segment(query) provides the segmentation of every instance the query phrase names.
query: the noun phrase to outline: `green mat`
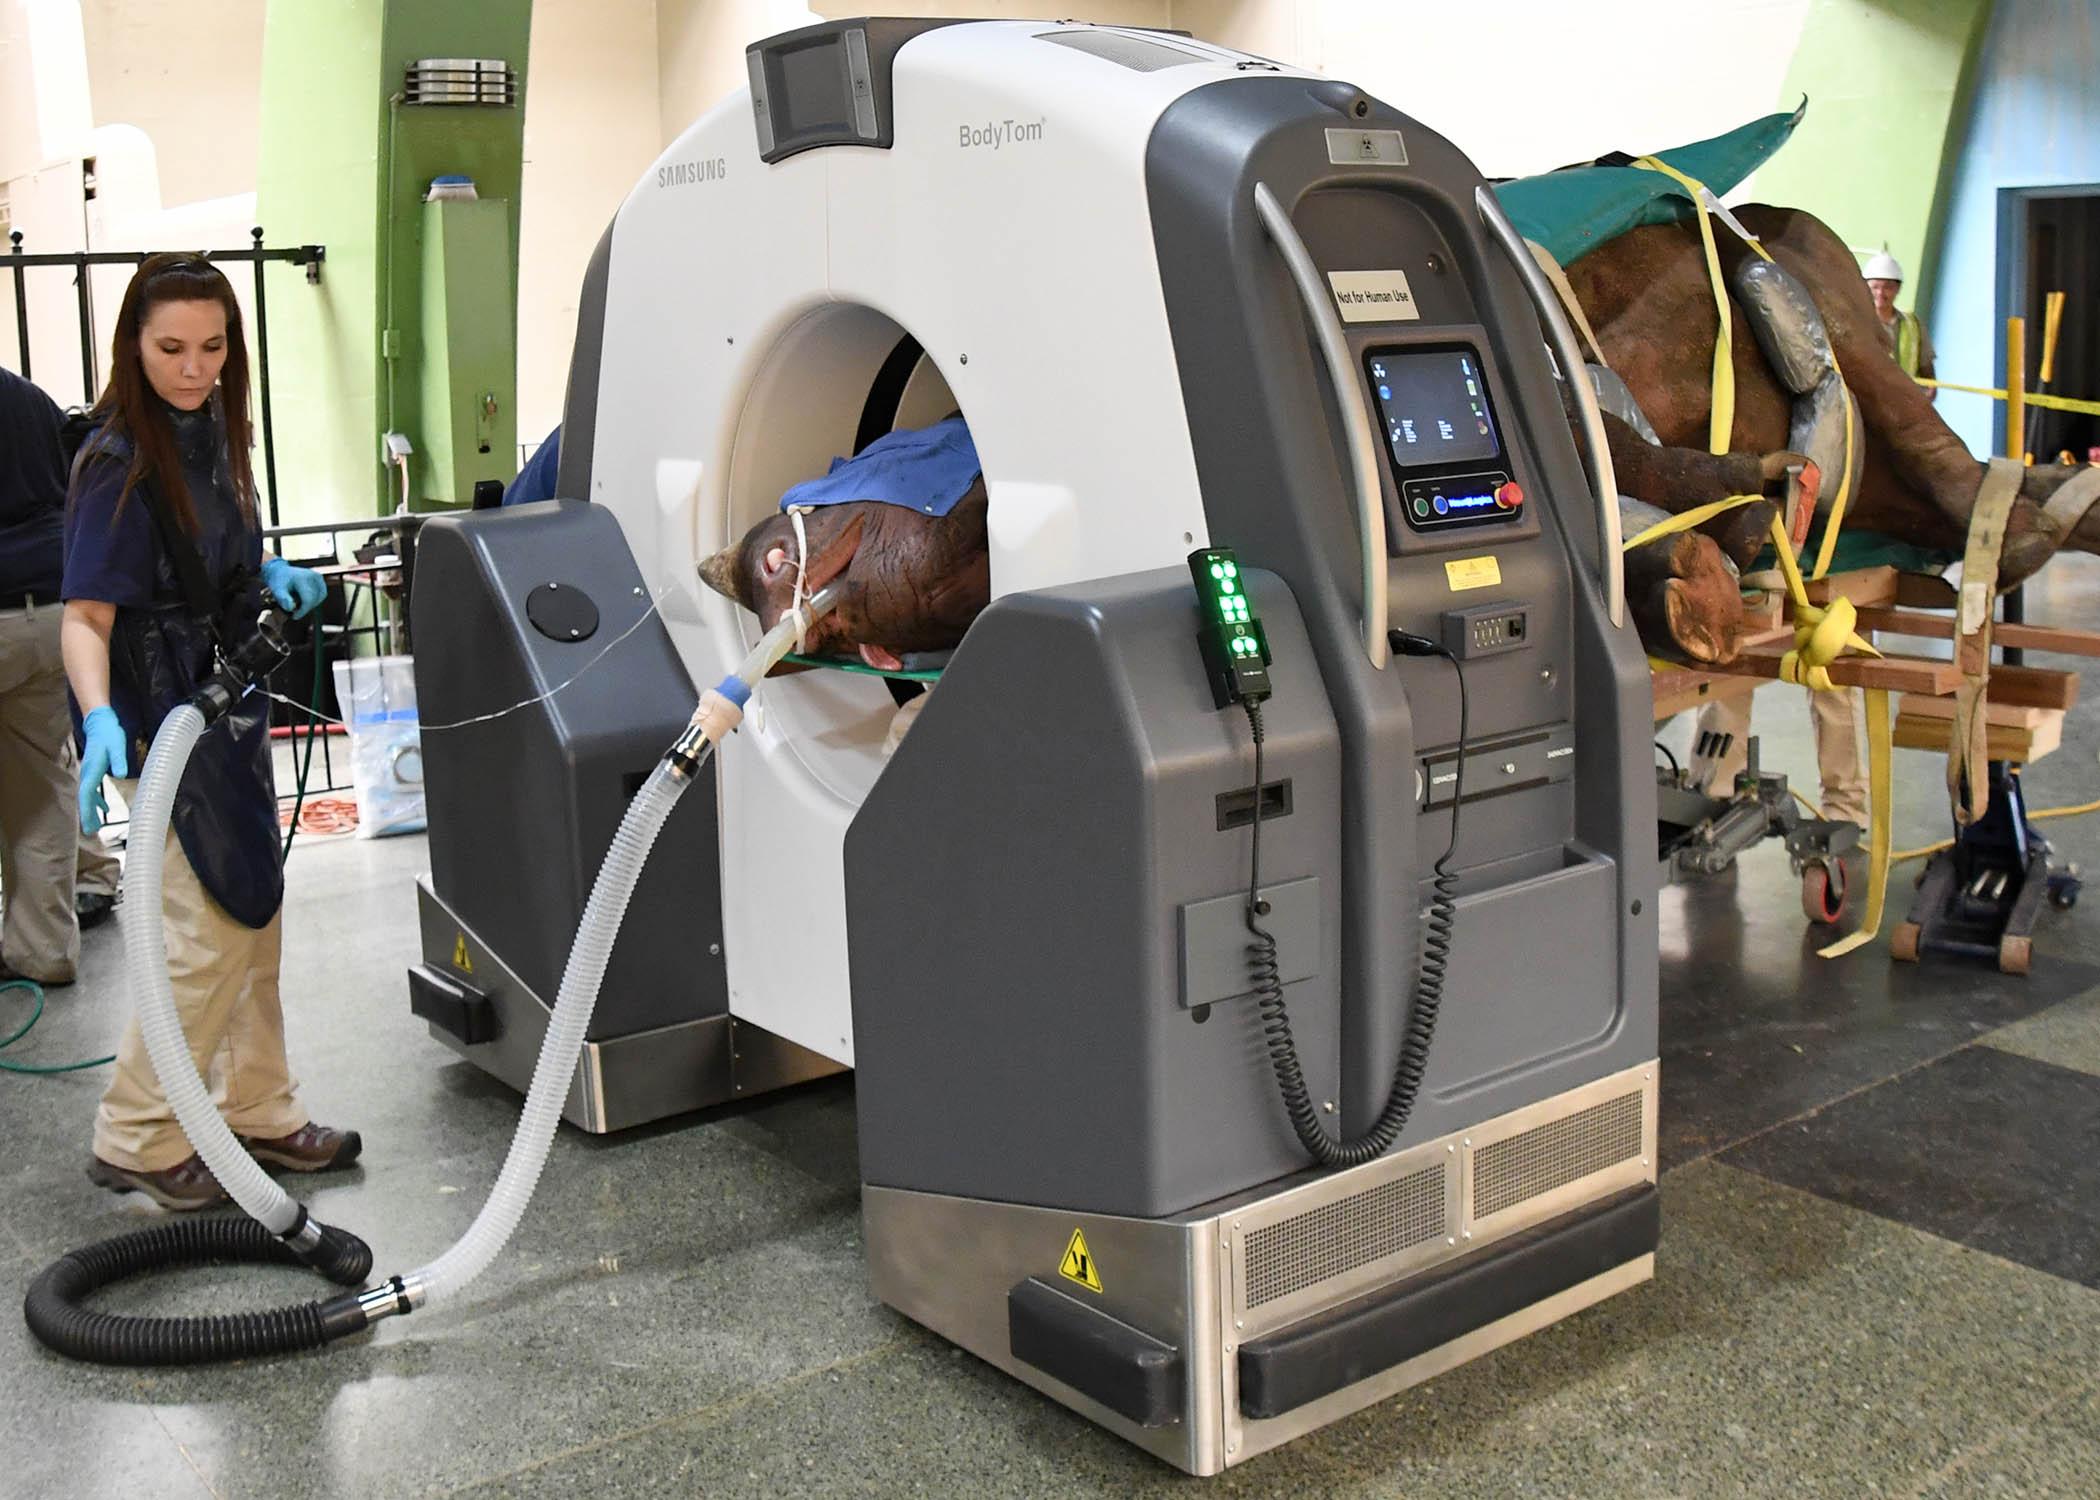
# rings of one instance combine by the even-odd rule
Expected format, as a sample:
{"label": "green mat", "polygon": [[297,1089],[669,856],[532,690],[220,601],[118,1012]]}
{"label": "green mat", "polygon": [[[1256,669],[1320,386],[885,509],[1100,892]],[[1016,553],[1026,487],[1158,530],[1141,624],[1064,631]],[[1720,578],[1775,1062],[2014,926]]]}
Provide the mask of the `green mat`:
{"label": "green mat", "polygon": [[811,656],[790,652],[782,661],[813,668],[820,668],[920,682],[936,682],[942,674],[940,670],[884,670],[873,667],[858,658],[840,658]]}
{"label": "green mat", "polygon": [[[1892,566],[1905,573],[1938,573],[1960,559],[1958,554],[1918,546],[1884,534],[1847,527],[1839,533],[1829,571],[1834,574],[1881,566]],[[1820,522],[1798,555],[1805,574],[1820,552]],[[1776,553],[1768,546],[1749,571],[1775,570],[1779,565]]]}
{"label": "green mat", "polygon": [[[1674,222],[1689,215],[1690,206],[1682,188],[1662,173],[1632,166],[1597,166],[1563,170],[1501,183],[1494,190],[1511,220],[1526,237],[1546,247],[1563,266],[1639,225]],[[1770,114],[1722,135],[1652,154],[1721,195],[1738,185],[1787,141],[1806,110],[1806,100],[1795,112]]]}

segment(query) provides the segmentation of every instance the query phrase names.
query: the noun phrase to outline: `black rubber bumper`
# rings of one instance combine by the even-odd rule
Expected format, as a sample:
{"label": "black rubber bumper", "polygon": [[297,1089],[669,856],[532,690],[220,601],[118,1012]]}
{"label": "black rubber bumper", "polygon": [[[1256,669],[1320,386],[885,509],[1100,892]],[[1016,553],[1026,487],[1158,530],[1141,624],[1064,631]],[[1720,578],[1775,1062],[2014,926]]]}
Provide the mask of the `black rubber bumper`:
{"label": "black rubber bumper", "polygon": [[1180,1420],[1184,1402],[1185,1370],[1181,1351],[1034,1277],[1011,1288],[1008,1301],[1010,1350],[1016,1358],[1052,1376],[1143,1428],[1170,1425]]}
{"label": "black rubber bumper", "polygon": [[1484,1250],[1432,1276],[1411,1280],[1336,1308],[1276,1334],[1244,1344],[1239,1353],[1240,1408],[1245,1418],[1274,1418],[1375,1375],[1654,1251],[1660,1231],[1659,1197],[1654,1187],[1644,1184],[1604,1203],[1545,1223]]}
{"label": "black rubber bumper", "polygon": [[477,1044],[495,1040],[501,1030],[491,999],[483,992],[453,975],[419,963],[408,970],[411,1013],[437,1026],[465,1044]]}

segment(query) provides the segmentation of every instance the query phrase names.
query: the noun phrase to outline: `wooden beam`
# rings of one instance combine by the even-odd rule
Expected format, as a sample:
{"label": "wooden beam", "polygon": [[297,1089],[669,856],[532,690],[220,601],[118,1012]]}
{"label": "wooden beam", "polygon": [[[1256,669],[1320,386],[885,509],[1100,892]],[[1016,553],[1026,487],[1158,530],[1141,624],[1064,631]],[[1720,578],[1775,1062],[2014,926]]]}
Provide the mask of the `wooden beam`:
{"label": "wooden beam", "polygon": [[[1993,704],[1986,718],[1986,754],[1989,759],[2030,765],[2060,746],[2064,715],[2060,712],[2030,709],[2000,709]],[[1951,734],[1952,717],[1932,711],[1942,706],[1942,700],[1906,698],[1893,726],[1893,743],[1899,748],[1946,752]],[[2002,722],[2016,716],[2021,722]]]}
{"label": "wooden beam", "polygon": [[[2001,622],[1993,625],[1993,643],[2001,647],[2031,649],[2088,657],[2100,657],[2100,632]],[[1860,631],[1878,631],[1934,639],[1953,639],[1955,627],[1954,617],[1886,607],[1861,607],[1857,613]]]}
{"label": "wooden beam", "polygon": [[1657,671],[1653,677],[1653,718],[1658,724],[1680,713],[1705,707],[1708,703],[1745,699],[1750,696],[1758,685],[1758,679],[1699,670]]}
{"label": "wooden beam", "polygon": [[2075,672],[2046,668],[1994,665],[1988,682],[1987,699],[1991,703],[2059,710],[2066,710],[2074,706],[2078,698],[2079,678]]}
{"label": "wooden beam", "polygon": [[[1951,693],[1962,683],[1962,672],[1951,662],[1897,656],[1871,657],[1847,656],[1832,663],[1828,671],[1833,682],[1839,686],[1873,688],[1941,696]],[[1779,678],[1782,653],[1757,647],[1747,651],[1726,670],[1738,675]]]}
{"label": "wooden beam", "polygon": [[1830,575],[1823,579],[1805,582],[1805,592],[1810,603],[1825,606],[1841,595],[1860,607],[1895,603],[1900,575],[1893,566],[1879,566]]}

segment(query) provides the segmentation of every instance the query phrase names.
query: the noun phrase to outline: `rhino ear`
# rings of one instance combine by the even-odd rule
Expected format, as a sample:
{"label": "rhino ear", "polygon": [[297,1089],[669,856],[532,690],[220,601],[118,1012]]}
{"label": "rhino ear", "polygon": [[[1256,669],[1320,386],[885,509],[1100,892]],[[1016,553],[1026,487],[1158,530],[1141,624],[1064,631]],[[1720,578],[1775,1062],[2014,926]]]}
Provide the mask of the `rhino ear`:
{"label": "rhino ear", "polygon": [[711,589],[739,603],[745,603],[740,588],[740,546],[732,546],[710,556],[699,565],[699,576]]}
{"label": "rhino ear", "polygon": [[856,553],[863,533],[866,517],[864,512],[856,512],[850,521],[809,559],[806,571],[806,587],[811,594],[830,583],[849,565]]}

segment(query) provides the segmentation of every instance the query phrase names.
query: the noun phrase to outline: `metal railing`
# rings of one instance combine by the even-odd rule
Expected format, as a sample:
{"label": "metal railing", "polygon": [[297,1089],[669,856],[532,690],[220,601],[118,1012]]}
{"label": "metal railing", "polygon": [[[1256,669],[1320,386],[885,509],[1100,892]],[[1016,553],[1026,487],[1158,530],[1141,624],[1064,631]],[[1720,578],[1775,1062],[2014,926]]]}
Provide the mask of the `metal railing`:
{"label": "metal railing", "polygon": [[[72,251],[32,255],[24,251],[22,231],[10,232],[11,252],[2,259],[12,275],[20,375],[33,380],[27,273],[41,269],[72,268],[78,309],[79,353],[83,392],[90,403],[101,388],[90,268],[98,266],[137,266],[155,251]],[[319,285],[326,247],[320,245],[268,248],[263,243],[264,231],[260,226],[251,229],[252,245],[244,249],[207,250],[197,253],[217,265],[248,263],[253,265],[253,339],[256,356],[261,439],[268,518],[273,527],[280,521],[272,416],[266,265],[277,262],[304,266],[309,284]]]}
{"label": "metal railing", "polygon": [[[279,695],[272,722],[290,728],[295,743],[318,734],[322,765],[321,785],[306,784],[307,797],[350,789],[350,779],[338,779],[333,743],[343,729],[329,720],[348,720],[347,706],[336,702],[337,713],[329,714],[325,706],[333,700],[332,662],[358,656],[400,654],[411,649],[412,633],[408,604],[413,583],[417,534],[428,516],[403,514],[265,528],[265,543],[281,557],[319,572],[331,585],[331,599],[316,617],[309,642],[273,674],[272,688]],[[304,548],[301,539],[327,537],[326,548]],[[332,602],[340,589],[341,621],[332,620]]]}

